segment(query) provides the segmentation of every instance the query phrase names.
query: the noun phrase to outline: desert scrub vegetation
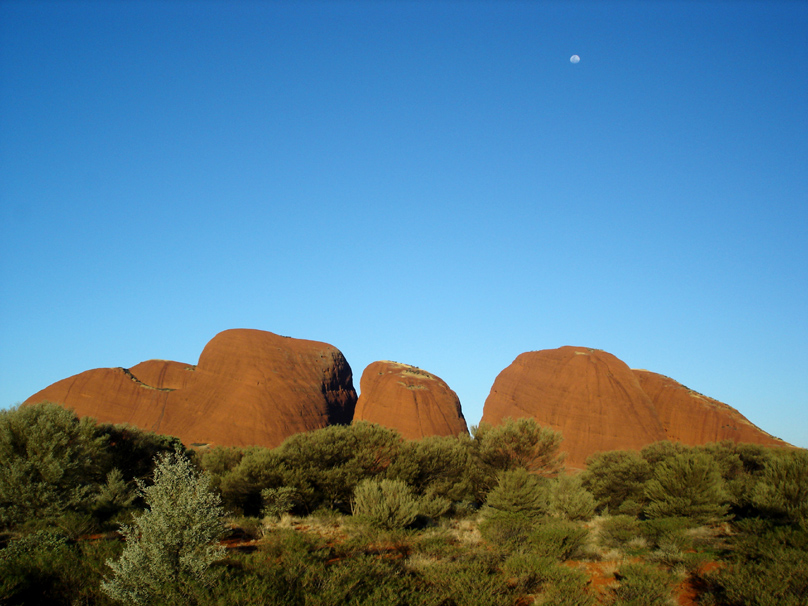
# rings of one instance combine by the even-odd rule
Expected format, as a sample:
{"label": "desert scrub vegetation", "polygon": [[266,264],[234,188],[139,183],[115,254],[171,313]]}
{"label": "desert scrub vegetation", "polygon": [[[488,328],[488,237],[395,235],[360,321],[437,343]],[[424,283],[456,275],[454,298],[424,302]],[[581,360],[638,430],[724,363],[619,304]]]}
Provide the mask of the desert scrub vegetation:
{"label": "desert scrub vegetation", "polygon": [[592,456],[584,473],[564,473],[560,434],[529,419],[506,420],[499,426],[474,428],[470,436],[408,441],[392,430],[363,422],[293,436],[276,448],[216,448],[199,452],[187,450],[174,438],[79,419],[59,406],[45,404],[0,412],[0,605],[34,604],[99,605],[117,604],[262,605],[526,605],[669,604],[682,582],[698,592],[698,603],[707,606],[804,606],[808,601],[808,530],[806,524],[808,457],[805,452],[725,442],[695,447],[668,442],[653,443],[639,452],[606,452]]}
{"label": "desert scrub vegetation", "polygon": [[225,530],[220,496],[211,490],[209,476],[195,469],[188,458],[178,450],[174,452],[158,454],[152,484],[148,485],[141,481],[137,482],[138,491],[145,501],[146,510],[136,515],[131,525],[122,525],[121,532],[126,544],[120,558],[106,562],[113,574],[101,583],[102,590],[116,600],[132,605],[177,604],[193,605],[200,601],[198,594],[214,584],[210,566],[224,556],[224,548],[218,543]]}

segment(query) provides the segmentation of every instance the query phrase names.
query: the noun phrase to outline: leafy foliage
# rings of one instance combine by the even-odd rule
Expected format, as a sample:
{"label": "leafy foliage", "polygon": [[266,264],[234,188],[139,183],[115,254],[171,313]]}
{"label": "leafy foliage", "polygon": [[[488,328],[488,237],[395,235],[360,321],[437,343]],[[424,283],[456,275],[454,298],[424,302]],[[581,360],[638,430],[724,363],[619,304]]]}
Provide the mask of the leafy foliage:
{"label": "leafy foliage", "polygon": [[419,505],[410,488],[403,481],[382,479],[383,480],[365,479],[357,485],[354,495],[353,508],[354,515],[359,516],[366,520],[373,526],[389,530],[405,528],[412,524],[419,513]]}
{"label": "leafy foliage", "polygon": [[580,555],[589,534],[587,529],[580,524],[568,521],[550,519],[536,526],[528,535],[528,543],[532,552],[540,556],[562,561],[568,560]]}
{"label": "leafy foliage", "polygon": [[552,515],[570,520],[586,520],[593,517],[596,506],[595,499],[591,493],[583,487],[581,475],[570,476],[572,475],[561,474],[554,480],[549,483],[547,488],[549,511]]}
{"label": "leafy foliage", "polygon": [[417,495],[440,497],[455,501],[459,501],[471,496],[469,477],[469,470],[472,464],[468,438],[444,436],[431,436],[420,439],[402,442],[396,455],[384,473],[388,478],[402,480],[412,487]]}
{"label": "leafy foliage", "polygon": [[611,513],[637,513],[645,499],[644,485],[652,476],[651,467],[647,460],[635,451],[610,451],[593,455],[587,461],[587,468],[581,477],[583,487],[590,491],[596,500],[599,511],[607,510]]}
{"label": "leafy foliage", "polygon": [[296,490],[290,487],[283,486],[278,488],[265,488],[261,493],[263,503],[262,514],[266,517],[277,520],[283,515],[291,512],[297,499]]}
{"label": "leafy foliage", "polygon": [[641,530],[640,523],[635,517],[623,514],[607,517],[601,522],[599,532],[600,543],[606,547],[619,548],[623,548],[630,542],[641,535]]}
{"label": "leafy foliage", "polygon": [[260,447],[253,447],[242,452],[241,456],[229,449],[216,449],[202,457],[202,465],[205,470],[210,471],[212,479],[212,486],[218,485],[223,501],[223,505],[230,511],[247,515],[259,515],[263,506],[262,491],[284,486],[284,465],[277,451]]}
{"label": "leafy foliage", "polygon": [[104,455],[105,437],[97,435],[93,422],[88,419],[79,420],[74,413],[54,404],[45,403],[0,412],[0,459],[4,463],[0,467],[0,526],[10,527],[28,519],[53,520],[70,510],[88,511],[93,501],[98,480],[103,477],[100,462]]}
{"label": "leafy foliage", "polygon": [[119,560],[108,562],[114,576],[102,584],[104,591],[114,598],[132,604],[193,604],[197,599],[196,594],[200,589],[212,584],[211,564],[223,557],[223,549],[217,541],[224,531],[223,514],[219,496],[210,490],[210,478],[205,474],[199,473],[181,452],[158,454],[153,483],[150,487],[139,481],[138,488],[150,508],[135,518],[132,526],[123,526],[122,533],[126,539],[126,546]]}
{"label": "leafy foliage", "polygon": [[486,508],[499,512],[530,515],[541,515],[547,512],[548,506],[548,500],[546,488],[542,479],[530,473],[524,467],[500,472],[497,485],[488,495],[486,502]]}
{"label": "leafy foliage", "polygon": [[550,428],[541,426],[532,418],[524,418],[516,419],[506,418],[501,424],[494,426],[483,423],[472,429],[473,438],[472,449],[475,462],[489,477],[494,476],[499,472],[522,468],[545,477],[552,477],[562,469],[564,456],[558,452],[562,439],[561,433]]}
{"label": "leafy foliage", "polygon": [[[97,425],[51,404],[0,412],[0,521],[0,604],[109,604],[114,602],[197,605],[284,605],[379,604],[443,606],[538,603],[565,606],[589,606],[595,602],[581,565],[563,560],[613,556],[595,552],[589,528],[594,528],[603,548],[631,548],[630,556],[643,562],[622,567],[608,601],[617,605],[668,604],[671,569],[696,575],[702,604],[716,606],[803,606],[808,595],[806,505],[807,456],[804,452],[725,442],[693,447],[663,441],[635,452],[600,453],[590,459],[587,471],[574,476],[560,474],[559,435],[525,419],[475,429],[473,437],[404,440],[394,431],[366,423],[336,427],[291,437],[280,448],[216,448],[203,454],[185,453],[176,439],[123,426]],[[229,521],[257,540],[251,553],[232,550],[221,560],[222,502],[233,515]],[[127,520],[124,543],[107,535],[86,536]],[[261,512],[276,519],[285,512],[296,514],[278,524],[263,525],[255,516]],[[698,565],[707,559],[719,561],[717,569],[706,574]],[[610,513],[587,524],[594,508]],[[359,524],[346,523],[352,503]]]}
{"label": "leafy foliage", "polygon": [[672,585],[672,580],[670,574],[654,566],[641,563],[630,563],[621,567],[617,576],[620,581],[619,585],[613,590],[615,598],[614,606],[668,606]]}
{"label": "leafy foliage", "polygon": [[648,503],[645,509],[646,515],[651,518],[666,517],[688,517],[701,522],[722,520],[727,515],[729,497],[724,488],[724,482],[711,456],[705,453],[693,452],[683,452],[660,463],[655,467],[653,478],[645,485],[645,495]]}
{"label": "leafy foliage", "polygon": [[808,451],[802,450],[781,453],[767,461],[760,481],[755,488],[752,499],[754,505],[770,514],[781,516],[793,523],[808,529]]}
{"label": "leafy foliage", "polygon": [[4,549],[0,551],[0,603],[5,605],[48,604],[52,605],[95,604],[101,605],[111,603],[100,591],[101,569],[105,558],[118,550],[118,543],[104,543],[97,545],[89,543],[73,543],[53,529],[37,531],[13,541]]}
{"label": "leafy foliage", "polygon": [[348,509],[355,488],[360,481],[380,475],[389,467],[398,454],[402,439],[396,431],[366,422],[360,422],[349,426],[331,426],[311,432],[297,434],[287,439],[276,451],[282,466],[282,484],[296,489],[306,510],[310,512],[322,506]]}
{"label": "leafy foliage", "polygon": [[711,599],[719,606],[805,606],[808,595],[808,531],[793,525],[784,525],[772,520],[750,519],[740,522],[736,527],[738,534],[734,536],[732,556],[727,566],[702,576],[701,580],[707,586]]}

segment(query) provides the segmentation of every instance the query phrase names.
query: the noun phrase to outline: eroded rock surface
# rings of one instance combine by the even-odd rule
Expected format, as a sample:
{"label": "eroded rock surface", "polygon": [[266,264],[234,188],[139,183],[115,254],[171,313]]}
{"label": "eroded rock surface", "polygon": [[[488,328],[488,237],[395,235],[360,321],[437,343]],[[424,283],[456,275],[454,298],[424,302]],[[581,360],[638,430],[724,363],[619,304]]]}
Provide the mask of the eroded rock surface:
{"label": "eroded rock surface", "polygon": [[692,391],[664,376],[646,371],[634,371],[613,355],[599,350],[569,346],[556,349],[523,353],[497,377],[484,406],[482,422],[498,424],[505,418],[533,417],[541,424],[562,431],[564,439],[560,450],[567,453],[567,468],[583,468],[587,457],[596,452],[619,449],[638,450],[650,443],[667,439],[695,445],[728,439],[770,445],[787,445],[753,425],[737,411],[727,405]]}
{"label": "eroded rock surface", "polygon": [[458,397],[442,379],[426,371],[409,365],[386,361],[378,361],[369,365],[363,372],[360,383],[360,394],[355,411],[354,419],[372,422],[397,430],[407,439],[416,439],[427,436],[452,436],[468,432]]}
{"label": "eroded rock surface", "polygon": [[24,404],[52,401],[73,409],[81,416],[89,416],[108,423],[128,423],[144,429],[179,437],[185,444],[214,444],[228,446],[260,445],[274,447],[293,434],[351,421],[356,400],[350,367],[339,350],[325,343],[284,337],[265,331],[234,328],[218,334],[207,344],[195,366],[170,361],[150,360],[127,369],[113,368],[91,370],[57,382],[29,398]]}
{"label": "eroded rock surface", "polygon": [[567,454],[567,467],[583,467],[586,457],[597,451],[620,449],[639,449],[652,442],[667,439],[662,423],[631,369],[616,357],[600,350],[568,346],[557,349],[523,353],[497,377],[484,406],[482,422],[496,425],[506,418],[534,417],[539,423],[561,431],[564,438],[561,449]]}
{"label": "eroded rock surface", "polygon": [[698,393],[666,376],[645,370],[634,370],[643,390],[650,398],[668,434],[669,439],[691,445],[727,440],[775,446],[788,446],[784,441],[767,433],[753,424],[738,411],[726,404]]}

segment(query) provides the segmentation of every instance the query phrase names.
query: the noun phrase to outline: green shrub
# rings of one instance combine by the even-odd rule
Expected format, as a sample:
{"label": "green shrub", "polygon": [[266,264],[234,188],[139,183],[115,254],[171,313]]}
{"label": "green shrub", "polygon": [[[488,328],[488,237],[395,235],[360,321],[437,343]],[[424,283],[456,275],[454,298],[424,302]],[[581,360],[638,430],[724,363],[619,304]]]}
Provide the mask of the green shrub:
{"label": "green shrub", "polygon": [[436,520],[449,512],[452,507],[452,502],[445,498],[438,496],[423,496],[418,499],[418,507],[419,515],[424,516],[432,520]]}
{"label": "green shrub", "polygon": [[305,604],[312,606],[363,606],[376,606],[381,604],[392,606],[405,606],[419,602],[419,596],[413,579],[403,567],[400,561],[387,559],[366,555],[356,555],[350,558],[336,562],[324,570],[324,574],[314,582],[309,582],[306,587]]}
{"label": "green shrub", "polygon": [[425,568],[422,574],[428,585],[415,603],[426,606],[512,606],[514,598],[513,592],[504,579],[494,560],[488,558],[472,557],[474,558],[445,563],[441,563]]}
{"label": "green shrub", "polygon": [[653,478],[646,483],[645,494],[648,503],[645,508],[646,516],[650,518],[669,517],[687,517],[702,523],[719,521],[725,519],[729,506],[729,496],[724,487],[724,482],[711,456],[701,452],[685,452],[660,463],[655,467]]}
{"label": "green shrub", "polygon": [[89,419],[78,419],[75,413],[55,404],[45,403],[32,406],[24,406],[0,412],[0,527],[11,527],[34,519],[41,525],[60,517],[68,511],[90,511],[98,487],[104,472],[103,466],[106,438],[97,434],[94,422]]}
{"label": "green shrub", "polygon": [[585,590],[590,578],[585,573],[559,564],[556,559],[532,553],[518,553],[510,556],[506,559],[502,566],[503,571],[507,576],[515,581],[517,590],[524,594],[535,594],[541,592],[541,603],[557,606],[591,606],[595,603],[594,598]]}
{"label": "green shrub", "polygon": [[129,509],[132,505],[136,495],[129,483],[124,480],[123,474],[119,469],[114,468],[106,475],[106,483],[100,486],[96,495],[93,509],[95,514],[99,519],[108,520],[120,512]]}
{"label": "green shrub", "polygon": [[107,464],[106,471],[116,468],[120,470],[124,480],[129,481],[133,479],[148,479],[153,474],[155,461],[158,454],[178,451],[187,452],[178,438],[171,436],[159,434],[124,424],[111,425],[107,424],[99,424],[96,429],[99,435],[105,439]]}
{"label": "green shrub", "polygon": [[586,573],[563,566],[556,565],[555,569],[546,584],[542,595],[543,603],[555,606],[594,606],[598,602],[588,591],[589,578]]}
{"label": "green shrub", "polygon": [[358,422],[348,426],[331,426],[315,431],[296,434],[288,438],[275,450],[284,471],[281,484],[295,488],[306,511],[311,512],[322,506],[348,511],[355,487],[364,479],[380,477],[397,457],[401,444],[401,436],[394,430],[366,422]]}
{"label": "green shrub", "polygon": [[207,456],[203,457],[203,464],[230,465],[238,457],[238,463],[228,471],[223,472],[219,477],[219,486],[224,506],[232,512],[253,516],[260,516],[263,505],[262,491],[266,489],[278,488],[284,485],[284,467],[280,457],[276,451],[261,447],[252,447],[240,453],[229,453],[221,452],[216,455],[226,461],[209,461]]}
{"label": "green shrub", "polygon": [[641,563],[633,563],[622,566],[616,576],[619,580],[619,585],[613,589],[615,599],[614,606],[667,606],[671,595],[673,582],[670,574],[656,567]]}
{"label": "green shrub", "polygon": [[530,552],[517,552],[508,556],[502,566],[503,572],[516,581],[520,592],[527,593],[537,593],[556,573],[559,565],[554,558],[545,556]]}
{"label": "green shrub", "polygon": [[527,539],[531,552],[543,557],[551,558],[562,561],[572,559],[580,555],[587,540],[589,532],[586,528],[574,522],[550,519],[535,526],[530,532]]}
{"label": "green shrub", "polygon": [[257,552],[243,555],[231,555],[214,591],[218,604],[230,606],[264,606],[268,604],[275,606],[298,606],[306,603],[306,596],[317,591],[328,574],[326,561],[331,558],[331,551],[313,537],[289,528],[279,528],[267,533],[261,541]]}
{"label": "green shrub", "polygon": [[808,531],[789,525],[782,525],[773,520],[761,519],[747,519],[735,524],[736,535],[732,539],[731,557],[727,565],[711,573],[700,576],[702,581],[707,587],[716,605],[723,606],[805,606],[808,593]]}
{"label": "green shrub", "polygon": [[754,490],[752,500],[755,506],[769,514],[783,517],[791,523],[808,528],[808,451],[802,450],[782,452],[766,461],[761,480]]}
{"label": "green shrub", "polygon": [[296,490],[293,487],[284,486],[276,488],[266,488],[261,491],[261,495],[263,504],[262,511],[262,515],[273,520],[279,520],[281,516],[292,511],[298,498]]}
{"label": "green shrub", "polygon": [[408,486],[400,480],[379,480],[365,479],[357,485],[354,493],[353,508],[353,514],[369,523],[373,527],[390,530],[405,528],[412,524],[419,513],[419,503]]}
{"label": "green shrub", "polygon": [[618,513],[634,514],[638,513],[644,500],[644,485],[651,477],[651,465],[636,451],[611,451],[592,455],[587,460],[587,468],[581,475],[582,486],[591,492],[597,502],[599,511],[608,510],[611,514]]}
{"label": "green shrub", "polygon": [[536,518],[524,514],[492,511],[487,514],[478,525],[479,532],[486,541],[500,548],[510,550],[524,550],[528,542],[528,536],[537,522]]}
{"label": "green shrub", "polygon": [[563,461],[563,456],[558,452],[562,439],[560,432],[541,426],[532,418],[522,418],[516,419],[506,418],[499,425],[493,426],[483,423],[472,430],[475,444],[475,455],[485,464],[496,470],[501,471],[523,468],[546,475],[553,475],[559,470]]}
{"label": "green shrub", "polygon": [[701,580],[709,587],[712,596],[718,606],[805,606],[808,595],[808,556],[804,550],[779,549],[776,558],[767,558],[761,561],[749,560],[739,560],[726,567],[702,576]]}
{"label": "green shrub", "polygon": [[692,448],[680,442],[674,442],[667,440],[663,440],[645,446],[640,452],[641,457],[648,462],[652,469],[658,465],[664,463],[677,456],[685,453],[692,452]]}
{"label": "green shrub", "polygon": [[11,542],[8,546],[0,551],[0,605],[27,605],[47,604],[52,605],[95,604],[99,606],[113,603],[100,592],[99,586],[104,559],[120,549],[118,541],[105,541],[98,544],[83,542],[79,544],[71,542],[61,535],[51,530],[36,532]]}
{"label": "green shrub", "polygon": [[227,447],[217,446],[202,453],[199,457],[199,466],[210,475],[211,481],[211,487],[215,490],[222,492],[222,482],[226,476],[232,472],[240,463],[244,456],[250,449],[244,449],[236,447]]}
{"label": "green shrub", "polygon": [[79,511],[67,511],[60,517],[53,521],[53,526],[62,534],[70,540],[75,541],[81,538],[95,533],[100,530],[98,522],[91,514]]}
{"label": "green shrub", "polygon": [[644,521],[640,526],[643,536],[649,541],[649,545],[653,548],[659,548],[668,546],[672,546],[681,551],[688,550],[693,547],[693,540],[687,531],[693,524],[686,518],[658,518]]}
{"label": "green shrub", "polygon": [[588,520],[594,515],[596,502],[592,494],[582,486],[582,479],[580,475],[573,476],[565,475],[560,475],[548,484],[548,490],[549,512],[555,516],[570,520]]}
{"label": "green shrub", "polygon": [[408,484],[417,496],[437,497],[453,501],[460,501],[471,497],[469,470],[471,466],[471,458],[468,437],[438,436],[429,436],[418,440],[406,440],[401,443],[397,454],[385,472],[387,478],[401,480]]}
{"label": "green shrub", "polygon": [[470,445],[473,461],[471,471],[471,481],[477,498],[482,500],[487,492],[496,484],[498,473],[522,468],[544,477],[553,477],[563,468],[564,455],[558,451],[563,437],[560,433],[548,427],[542,427],[533,418],[506,419],[495,427],[484,423],[472,428],[473,439]]}
{"label": "green shrub", "polygon": [[456,537],[452,536],[445,528],[433,528],[426,532],[415,535],[411,544],[411,549],[413,554],[421,554],[437,560],[448,558],[455,558],[461,554],[464,548],[459,543]]}
{"label": "green shrub", "polygon": [[599,541],[604,547],[617,548],[624,548],[627,544],[641,535],[640,523],[636,518],[626,515],[618,515],[605,518],[602,520],[599,528]]}
{"label": "green shrub", "polygon": [[542,479],[522,468],[499,472],[497,485],[489,493],[486,500],[486,508],[500,513],[513,513],[538,516],[546,513],[548,508],[547,493]]}
{"label": "green shrub", "polygon": [[102,583],[103,590],[115,599],[132,604],[194,604],[199,591],[213,584],[211,565],[223,556],[223,549],[218,542],[224,531],[223,512],[219,496],[211,490],[209,476],[198,472],[180,451],[158,455],[154,475],[154,485],[148,486],[139,481],[138,487],[149,508],[134,519],[133,526],[122,526],[122,533],[126,540],[126,545],[119,560],[107,562],[114,575]]}

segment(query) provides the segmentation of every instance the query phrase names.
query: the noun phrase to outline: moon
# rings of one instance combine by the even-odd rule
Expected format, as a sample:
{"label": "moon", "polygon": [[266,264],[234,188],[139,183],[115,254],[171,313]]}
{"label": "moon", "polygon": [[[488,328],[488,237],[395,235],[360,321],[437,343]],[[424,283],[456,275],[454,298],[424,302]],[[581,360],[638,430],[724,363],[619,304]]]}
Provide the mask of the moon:
{"label": "moon", "polygon": [[580,62],[580,58],[579,55],[575,54],[570,57],[570,62],[574,64],[576,64]]}

